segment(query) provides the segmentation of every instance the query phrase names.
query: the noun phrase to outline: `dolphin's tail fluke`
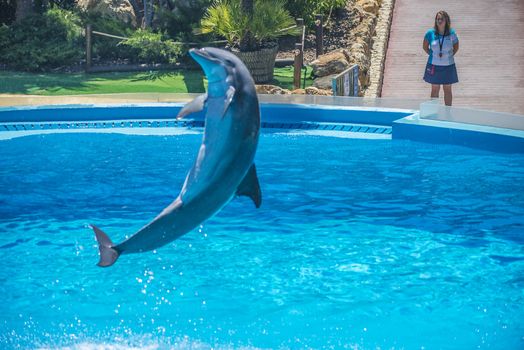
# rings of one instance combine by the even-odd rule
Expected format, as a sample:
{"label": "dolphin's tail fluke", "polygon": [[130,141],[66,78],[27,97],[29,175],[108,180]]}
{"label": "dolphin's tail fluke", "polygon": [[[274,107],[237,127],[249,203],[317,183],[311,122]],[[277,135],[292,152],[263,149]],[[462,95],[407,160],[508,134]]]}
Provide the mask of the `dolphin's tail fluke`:
{"label": "dolphin's tail fluke", "polygon": [[110,239],[104,232],[94,225],[89,226],[94,230],[97,242],[98,242],[99,246],[100,259],[97,265],[101,267],[108,267],[114,264],[118,258],[120,254],[118,251],[113,248],[114,246],[113,242]]}

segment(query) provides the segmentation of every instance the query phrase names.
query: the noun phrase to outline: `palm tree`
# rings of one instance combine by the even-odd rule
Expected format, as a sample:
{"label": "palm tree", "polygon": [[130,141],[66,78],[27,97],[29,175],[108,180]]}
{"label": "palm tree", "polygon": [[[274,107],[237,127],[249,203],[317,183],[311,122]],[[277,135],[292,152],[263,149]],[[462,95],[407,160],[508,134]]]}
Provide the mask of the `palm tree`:
{"label": "palm tree", "polygon": [[[274,65],[278,49],[277,39],[284,35],[297,32],[293,26],[295,22],[285,7],[285,0],[219,0],[210,6],[201,21],[201,34],[212,33],[225,38],[233,52],[244,62],[254,78],[255,82],[260,83],[272,81]],[[234,50],[239,47],[239,51]]]}

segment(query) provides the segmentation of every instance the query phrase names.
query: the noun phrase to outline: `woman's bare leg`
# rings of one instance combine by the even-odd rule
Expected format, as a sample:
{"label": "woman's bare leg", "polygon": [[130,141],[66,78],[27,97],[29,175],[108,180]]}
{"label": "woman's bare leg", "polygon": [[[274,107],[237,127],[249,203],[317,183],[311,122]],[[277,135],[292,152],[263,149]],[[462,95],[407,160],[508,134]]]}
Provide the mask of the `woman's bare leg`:
{"label": "woman's bare leg", "polygon": [[452,85],[450,84],[445,84],[447,85],[443,85],[444,95],[445,106],[451,106],[452,104]]}
{"label": "woman's bare leg", "polygon": [[439,98],[440,85],[436,84],[432,84],[431,87],[431,98]]}

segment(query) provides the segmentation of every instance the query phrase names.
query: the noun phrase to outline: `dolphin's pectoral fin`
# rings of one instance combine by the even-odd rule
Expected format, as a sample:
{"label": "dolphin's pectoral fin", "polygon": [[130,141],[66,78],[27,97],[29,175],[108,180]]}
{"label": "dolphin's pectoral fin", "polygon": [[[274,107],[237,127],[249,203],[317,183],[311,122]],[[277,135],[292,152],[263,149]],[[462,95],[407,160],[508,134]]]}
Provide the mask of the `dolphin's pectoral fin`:
{"label": "dolphin's pectoral fin", "polygon": [[246,175],[240,184],[237,190],[236,195],[241,196],[246,196],[251,198],[255,204],[256,208],[260,207],[262,199],[262,195],[259,183],[257,176],[255,164],[253,164],[248,171]]}
{"label": "dolphin's pectoral fin", "polygon": [[100,259],[97,265],[101,267],[106,267],[110,266],[114,264],[118,258],[120,254],[118,251],[113,248],[114,244],[110,239],[104,232],[94,225],[89,226],[94,230],[97,241],[99,245]]}
{"label": "dolphin's pectoral fin", "polygon": [[232,101],[236,90],[235,89],[233,86],[230,86],[226,92],[225,96],[224,107],[224,108],[222,116],[223,117],[225,116],[228,109]]}
{"label": "dolphin's pectoral fin", "polygon": [[185,105],[180,111],[177,116],[176,119],[181,119],[190,114],[199,112],[203,110],[204,109],[204,105],[207,99],[207,93],[198,96],[190,102]]}

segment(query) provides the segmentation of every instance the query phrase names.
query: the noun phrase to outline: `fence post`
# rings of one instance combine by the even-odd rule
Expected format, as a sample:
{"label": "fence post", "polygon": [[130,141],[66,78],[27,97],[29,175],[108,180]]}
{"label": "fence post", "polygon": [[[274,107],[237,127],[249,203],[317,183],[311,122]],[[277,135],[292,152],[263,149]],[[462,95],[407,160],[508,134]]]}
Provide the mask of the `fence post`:
{"label": "fence post", "polygon": [[303,61],[303,57],[302,44],[300,43],[296,43],[295,45],[295,49],[294,70],[294,89],[299,89],[301,84],[301,74]]}
{"label": "fence post", "polygon": [[315,23],[316,27],[316,57],[317,57],[323,54],[323,18],[322,14],[317,14]]}
{"label": "fence post", "polygon": [[85,32],[86,38],[86,62],[85,71],[87,72],[91,69],[92,61],[92,28],[91,24],[87,24],[86,27],[86,34]]}
{"label": "fence post", "polygon": [[[301,74],[303,62],[303,36],[302,34],[297,38],[297,42],[295,44],[294,71],[294,89],[299,89],[301,85]],[[296,23],[297,27],[303,29],[304,23],[303,18],[297,18]],[[302,29],[301,34],[304,31]]]}
{"label": "fence post", "polygon": [[[303,18],[297,18],[296,20],[296,24],[298,28],[302,29],[303,25],[304,27],[304,22]],[[300,35],[300,36],[297,41],[297,42],[301,42],[302,40],[302,35]]]}
{"label": "fence post", "polygon": [[305,38],[305,27],[303,18],[298,18],[296,19],[297,23],[297,27],[301,29],[301,33],[299,38],[298,38],[297,42],[301,43],[301,51],[304,51],[304,47],[305,43],[304,44]]}

